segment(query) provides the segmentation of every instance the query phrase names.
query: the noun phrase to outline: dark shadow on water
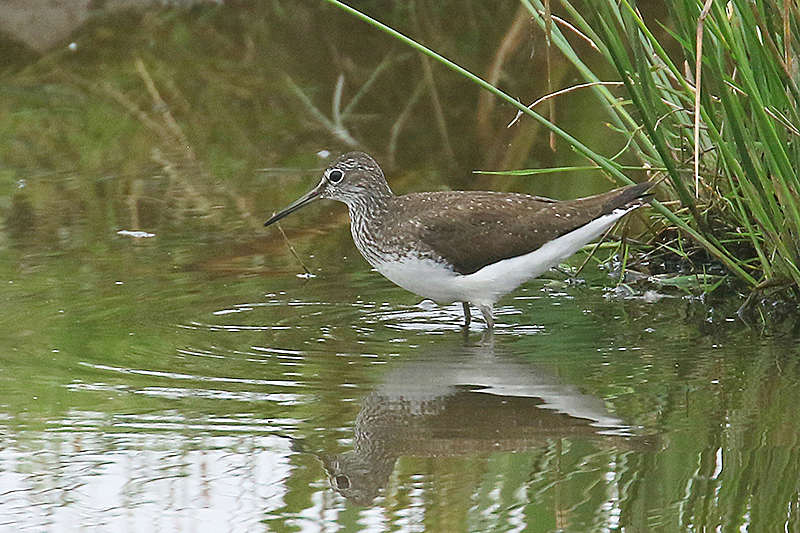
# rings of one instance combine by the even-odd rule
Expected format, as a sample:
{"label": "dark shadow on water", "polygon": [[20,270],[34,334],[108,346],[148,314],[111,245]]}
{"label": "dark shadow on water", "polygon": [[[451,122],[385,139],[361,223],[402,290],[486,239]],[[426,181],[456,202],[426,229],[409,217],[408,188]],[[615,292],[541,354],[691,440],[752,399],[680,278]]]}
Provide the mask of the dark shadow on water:
{"label": "dark shadow on water", "polygon": [[339,454],[317,454],[326,469],[331,487],[351,502],[360,506],[369,506],[386,486],[399,457],[465,457],[470,455],[528,451],[547,447],[557,440],[573,438],[602,441],[604,445],[627,450],[653,449],[658,446],[659,437],[636,435],[641,432],[607,410],[600,399],[581,393],[577,387],[563,382],[553,373],[495,346],[484,338],[479,345],[462,345],[428,354],[402,364],[386,375],[382,383],[367,396],[355,421],[353,449]]}

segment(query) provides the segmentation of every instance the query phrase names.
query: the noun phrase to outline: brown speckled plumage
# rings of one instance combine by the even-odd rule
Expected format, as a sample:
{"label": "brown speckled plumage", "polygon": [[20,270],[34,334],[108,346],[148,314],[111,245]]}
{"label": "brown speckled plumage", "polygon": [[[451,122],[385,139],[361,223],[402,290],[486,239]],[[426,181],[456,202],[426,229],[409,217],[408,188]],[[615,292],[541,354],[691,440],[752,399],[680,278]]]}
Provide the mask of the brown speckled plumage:
{"label": "brown speckled plumage", "polygon": [[617,189],[598,196],[564,202],[560,202],[526,195],[490,192],[449,192],[417,193],[396,197],[390,201],[388,213],[376,230],[385,235],[403,235],[403,240],[395,245],[399,247],[413,247],[439,257],[451,265],[454,271],[464,275],[471,274],[492,263],[531,252],[548,242],[635,200],[649,187],[648,183],[630,188]]}

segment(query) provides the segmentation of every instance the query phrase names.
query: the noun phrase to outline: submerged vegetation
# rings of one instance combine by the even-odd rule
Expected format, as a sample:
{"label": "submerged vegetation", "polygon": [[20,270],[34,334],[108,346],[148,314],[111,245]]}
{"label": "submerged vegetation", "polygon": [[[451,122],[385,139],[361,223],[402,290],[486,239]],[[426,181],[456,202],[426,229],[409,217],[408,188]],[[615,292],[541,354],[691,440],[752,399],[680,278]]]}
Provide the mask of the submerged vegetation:
{"label": "submerged vegetation", "polygon": [[[580,3],[563,0],[557,5],[537,0],[522,0],[522,5],[545,33],[550,55],[556,49],[573,64],[584,80],[569,89],[555,92],[551,96],[577,89],[592,90],[608,114],[610,129],[626,138],[625,153],[633,156],[652,179],[665,180],[667,202],[654,204],[668,226],[679,228],[752,289],[790,288],[796,296],[800,279],[800,203],[798,173],[800,158],[800,118],[797,111],[799,73],[798,67],[800,11],[794,2],[733,0],[728,2],[685,0],[670,3],[670,25],[662,26],[646,20],[636,6],[628,1],[592,0]],[[329,1],[380,27],[461,73],[546,126],[599,169],[625,181],[618,155],[610,158],[595,152],[543,116],[503,91],[421,45],[337,1]],[[617,71],[617,80],[603,78],[604,64],[587,62],[578,51],[586,43]],[[612,89],[624,84],[624,97]],[[679,243],[670,249],[682,254]]]}

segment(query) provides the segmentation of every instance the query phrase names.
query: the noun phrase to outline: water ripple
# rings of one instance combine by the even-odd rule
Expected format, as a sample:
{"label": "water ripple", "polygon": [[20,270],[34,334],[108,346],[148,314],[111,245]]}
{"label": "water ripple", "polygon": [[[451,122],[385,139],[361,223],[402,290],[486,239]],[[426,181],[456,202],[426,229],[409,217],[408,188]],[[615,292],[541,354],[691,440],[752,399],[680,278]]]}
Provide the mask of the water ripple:
{"label": "water ripple", "polygon": [[249,378],[240,378],[216,376],[202,376],[172,372],[129,368],[85,362],[80,362],[79,364],[93,369],[124,374],[166,378],[174,380],[187,380],[204,382],[223,383],[231,383],[264,386],[293,387],[302,387],[306,385],[295,381],[269,380]]}

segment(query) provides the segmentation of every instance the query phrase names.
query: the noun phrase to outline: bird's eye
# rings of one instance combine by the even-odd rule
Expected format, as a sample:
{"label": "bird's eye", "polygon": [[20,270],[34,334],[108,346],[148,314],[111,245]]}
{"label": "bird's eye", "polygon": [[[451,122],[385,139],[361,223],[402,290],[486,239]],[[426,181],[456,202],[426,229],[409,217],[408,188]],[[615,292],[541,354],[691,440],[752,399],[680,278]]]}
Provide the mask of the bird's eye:
{"label": "bird's eye", "polygon": [[335,184],[340,183],[344,176],[344,174],[342,171],[337,169],[334,169],[330,171],[328,175],[328,179],[331,183]]}
{"label": "bird's eye", "polygon": [[350,488],[350,482],[348,477],[340,474],[341,475],[336,475],[333,479],[334,484],[336,489],[342,490],[346,490]]}

